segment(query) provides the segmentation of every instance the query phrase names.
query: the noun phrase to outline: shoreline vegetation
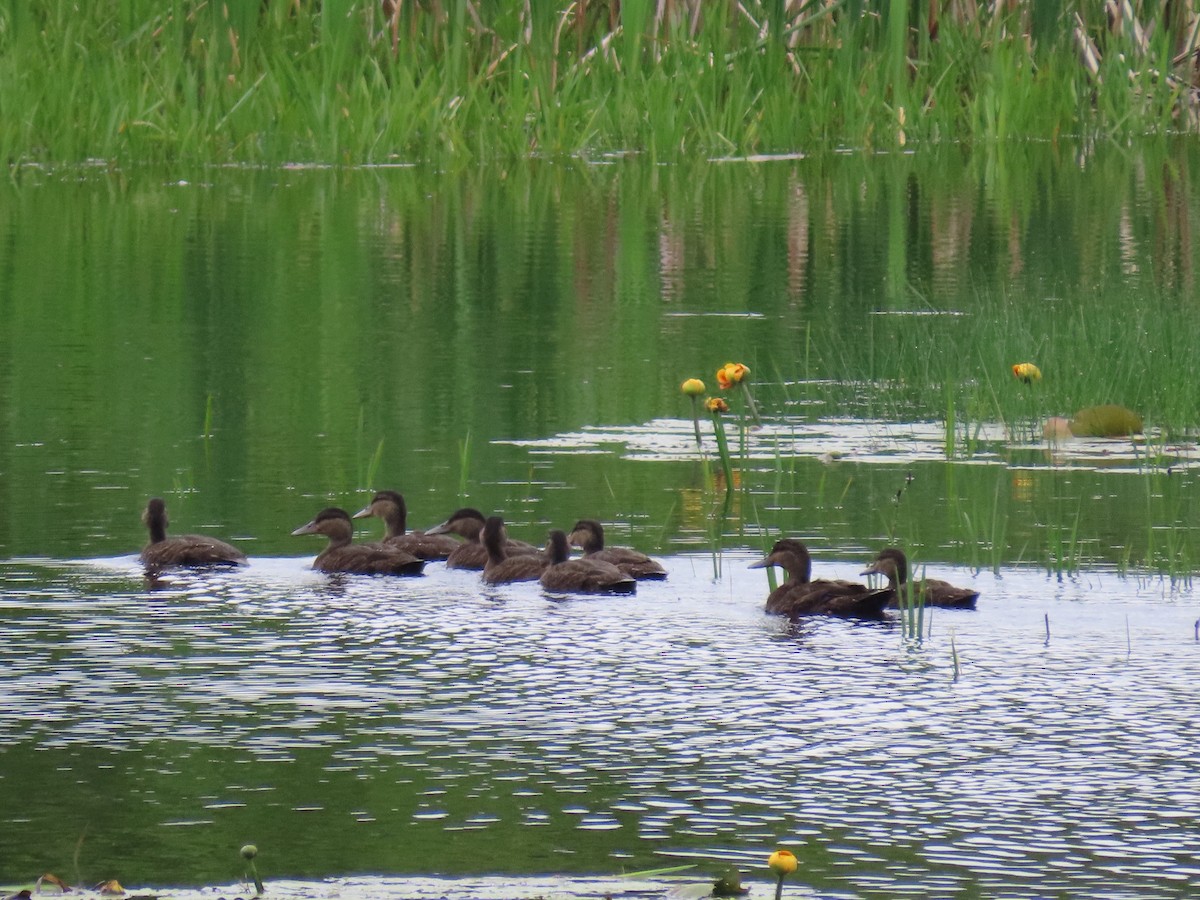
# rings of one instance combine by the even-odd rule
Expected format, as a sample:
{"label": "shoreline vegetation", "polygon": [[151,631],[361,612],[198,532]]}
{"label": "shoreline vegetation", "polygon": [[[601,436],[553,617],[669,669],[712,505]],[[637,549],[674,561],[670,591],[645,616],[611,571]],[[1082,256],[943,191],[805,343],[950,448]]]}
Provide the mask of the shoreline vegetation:
{"label": "shoreline vegetation", "polygon": [[263,0],[255,2],[125,0],[104,4],[0,2],[0,70],[6,87],[0,146],[8,163],[134,162],[383,164],[452,159],[460,164],[541,156],[643,153],[660,160],[813,152],[842,148],[893,149],[931,143],[1059,138],[1114,139],[1197,129],[1200,19],[1188,4],[1164,4],[1151,11],[1127,0],[1036,4],[895,0],[591,0],[516,3],[497,0]]}

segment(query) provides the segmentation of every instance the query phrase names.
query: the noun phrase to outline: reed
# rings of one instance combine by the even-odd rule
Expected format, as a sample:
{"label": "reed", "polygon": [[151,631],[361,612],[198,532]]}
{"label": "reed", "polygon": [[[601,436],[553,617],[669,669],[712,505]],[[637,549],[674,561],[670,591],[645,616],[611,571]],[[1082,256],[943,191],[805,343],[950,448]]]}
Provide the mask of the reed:
{"label": "reed", "polygon": [[[1190,113],[1180,76],[1162,77],[1194,40],[1180,16],[1144,16],[1141,42],[1094,4],[1070,0],[1052,7],[976,3],[784,4],[776,0],[662,3],[606,0],[588,3],[381,3],[359,0],[202,4],[137,0],[87,6],[33,5],[11,0],[0,6],[0,74],[6,86],[6,114],[0,124],[0,148],[11,160],[316,160],[359,163],[451,156],[469,160],[638,149],[658,159],[690,154],[742,154],[845,145],[895,147],[962,137],[989,140],[1065,134],[1134,135],[1175,129]],[[1083,43],[1094,52],[1079,63]]]}
{"label": "reed", "polygon": [[458,454],[459,470],[458,493],[459,499],[465,502],[469,493],[469,486],[471,451],[471,433],[469,428],[463,437],[458,440]]}
{"label": "reed", "polygon": [[214,400],[212,392],[208,392],[206,399],[205,412],[202,433],[202,438],[205,442],[209,441],[212,435],[214,411]]}
{"label": "reed", "polygon": [[898,588],[898,598],[902,639],[920,644],[923,640],[924,636],[925,608],[924,595],[919,589],[919,583],[914,565],[912,576]]}

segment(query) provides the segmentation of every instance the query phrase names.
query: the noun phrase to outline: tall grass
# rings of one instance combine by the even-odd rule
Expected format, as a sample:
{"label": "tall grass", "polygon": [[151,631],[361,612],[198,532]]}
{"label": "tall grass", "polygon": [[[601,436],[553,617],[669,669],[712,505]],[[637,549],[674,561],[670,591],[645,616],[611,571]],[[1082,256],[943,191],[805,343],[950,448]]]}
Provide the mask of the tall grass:
{"label": "tall grass", "polygon": [[[1146,41],[1123,22],[1111,23],[1097,4],[1066,0],[1061,4],[864,3],[696,0],[668,4],[643,0],[544,3],[340,0],[268,0],[240,3],[128,0],[108,4],[0,3],[0,77],[5,85],[5,114],[0,121],[0,149],[9,160],[133,160],[374,162],[452,157],[464,160],[638,150],[660,159],[690,154],[733,155],[849,145],[895,147],[918,142],[1075,134],[1120,136],[1171,129],[1192,121],[1184,77],[1163,77],[1192,48],[1185,14],[1145,19]],[[1094,65],[1078,62],[1084,45],[1093,49]]]}

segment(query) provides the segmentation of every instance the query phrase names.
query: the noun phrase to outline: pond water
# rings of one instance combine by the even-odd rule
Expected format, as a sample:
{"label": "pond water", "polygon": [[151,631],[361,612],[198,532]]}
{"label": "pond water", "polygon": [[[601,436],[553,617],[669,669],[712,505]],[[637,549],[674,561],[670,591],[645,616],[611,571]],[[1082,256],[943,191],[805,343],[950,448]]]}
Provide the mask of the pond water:
{"label": "pond water", "polygon": [[[0,208],[0,709],[0,883],[27,883],[48,870],[81,884],[172,885],[173,897],[245,891],[239,847],[253,841],[271,893],[282,896],[489,897],[691,894],[726,865],[768,894],[767,853],[782,844],[801,858],[788,892],[797,896],[1181,896],[1200,885],[1194,850],[1200,807],[1191,783],[1198,606],[1191,585],[1200,529],[1194,497],[1200,317],[1194,303],[1194,148],[1182,142],[1137,148],[1041,146],[660,167],[639,159],[531,164],[523,170],[18,171]],[[329,578],[308,568],[320,540],[289,535],[326,504],[358,510],[377,487],[403,490],[413,526],[429,526],[463,504],[503,513],[515,536],[535,541],[586,514],[607,522],[610,541],[654,552],[671,572],[629,598],[551,598],[532,585],[485,590],[477,576],[431,564],[424,579]],[[746,567],[782,534],[807,540],[820,575],[850,577],[885,543],[903,544],[921,568],[983,592],[977,612],[934,612],[921,641],[903,638],[897,622],[783,621],[762,614],[768,578]],[[149,495],[166,497],[175,532],[211,532],[235,540],[253,560],[245,570],[144,581],[134,555],[146,538],[138,516]],[[747,363],[764,426],[752,429],[741,394],[729,392],[734,489],[727,497],[708,418],[698,452],[682,379],[712,375],[728,359]],[[1110,401],[1146,415],[1145,437],[1045,443],[1039,419]],[[1023,386],[1009,372],[1021,360],[1040,364],[1044,381]],[[618,876],[692,864],[677,876]]]}

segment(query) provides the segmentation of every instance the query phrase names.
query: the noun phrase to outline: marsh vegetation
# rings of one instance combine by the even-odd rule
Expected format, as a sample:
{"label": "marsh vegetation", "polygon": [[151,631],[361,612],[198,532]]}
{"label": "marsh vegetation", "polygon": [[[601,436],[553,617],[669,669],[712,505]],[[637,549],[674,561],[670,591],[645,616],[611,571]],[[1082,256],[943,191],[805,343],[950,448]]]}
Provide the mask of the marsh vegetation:
{"label": "marsh vegetation", "polygon": [[432,160],[453,165],[544,156],[641,152],[668,159],[983,141],[1119,138],[1194,129],[1197,22],[1187,3],[1143,10],[1138,4],[856,3],[780,0],[577,0],[573,2],[270,0],[254,3],[124,0],[112,4],[6,3],[0,6],[0,76],[6,86],[0,150],[8,161],[121,161],[380,163]]}

